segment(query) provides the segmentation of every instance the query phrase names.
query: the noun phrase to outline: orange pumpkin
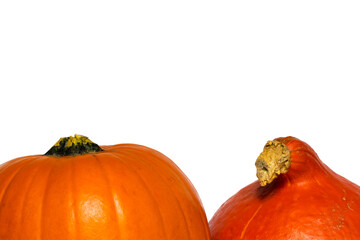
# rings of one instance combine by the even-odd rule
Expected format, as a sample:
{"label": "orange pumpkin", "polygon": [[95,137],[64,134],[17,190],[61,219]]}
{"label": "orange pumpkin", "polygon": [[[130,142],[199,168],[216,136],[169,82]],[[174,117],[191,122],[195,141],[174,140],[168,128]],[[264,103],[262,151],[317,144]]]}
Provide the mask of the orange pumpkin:
{"label": "orange pumpkin", "polygon": [[265,146],[264,150],[256,160],[257,176],[259,180],[242,189],[223,204],[210,221],[210,229],[213,240],[234,240],[247,239],[252,240],[261,239],[274,240],[282,239],[291,240],[306,239],[329,240],[339,239],[356,240],[360,239],[360,187],[331,171],[319,158],[312,148],[304,142],[292,137],[280,138],[268,142]]}
{"label": "orange pumpkin", "polygon": [[197,193],[189,180],[171,160],[162,154],[152,149],[142,146],[131,144],[123,144],[99,147],[84,136],[76,135],[74,137],[62,138],[44,155],[38,155],[19,158],[5,163],[0,166],[0,240],[11,240],[24,239],[29,240],[42,239],[51,240],[82,239],[86,240],[165,239],[191,240],[210,239],[206,216]]}

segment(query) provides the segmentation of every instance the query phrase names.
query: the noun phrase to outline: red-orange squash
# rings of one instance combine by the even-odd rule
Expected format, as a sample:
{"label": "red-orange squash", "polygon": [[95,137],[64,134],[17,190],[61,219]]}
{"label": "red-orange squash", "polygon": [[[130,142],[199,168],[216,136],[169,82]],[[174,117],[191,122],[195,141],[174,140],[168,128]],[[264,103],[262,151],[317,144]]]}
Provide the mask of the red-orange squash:
{"label": "red-orange squash", "polygon": [[286,138],[279,138],[266,144],[263,151],[256,161],[257,173],[259,180],[242,189],[223,204],[210,221],[210,229],[213,240],[238,240],[242,239],[251,240],[263,239],[272,240],[303,240],[307,239],[326,240],[360,240],[360,187],[331,171],[319,158],[312,148],[304,142],[292,137]]}
{"label": "red-orange squash", "polygon": [[210,236],[206,216],[198,195],[189,180],[171,160],[162,154],[152,149],[142,146],[131,144],[124,144],[109,146],[99,146],[93,143],[87,138],[76,134],[75,137],[63,138],[45,155],[38,155],[19,158],[5,163],[0,166],[0,240],[118,240],[152,239],[185,240],[209,240]]}

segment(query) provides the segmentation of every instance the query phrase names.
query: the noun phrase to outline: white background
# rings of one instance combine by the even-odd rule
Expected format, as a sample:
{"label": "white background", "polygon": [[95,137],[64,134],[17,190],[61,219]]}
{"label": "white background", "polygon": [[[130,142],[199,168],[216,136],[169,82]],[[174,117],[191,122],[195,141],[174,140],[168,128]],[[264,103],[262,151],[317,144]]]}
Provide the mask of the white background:
{"label": "white background", "polygon": [[99,144],[136,143],[154,148],[171,158],[190,178],[200,195],[209,219],[223,202],[240,189],[256,179],[254,162],[266,141],[277,137],[291,135],[308,142],[317,152],[322,160],[334,170],[354,182],[360,184],[358,170],[360,142],[359,92],[360,62],[360,3],[356,1],[151,1],[44,1],[34,0],[30,1],[2,0],[0,4],[0,94],[1,114],[0,135],[1,163],[20,156],[45,153],[59,138],[77,133],[85,135]]}

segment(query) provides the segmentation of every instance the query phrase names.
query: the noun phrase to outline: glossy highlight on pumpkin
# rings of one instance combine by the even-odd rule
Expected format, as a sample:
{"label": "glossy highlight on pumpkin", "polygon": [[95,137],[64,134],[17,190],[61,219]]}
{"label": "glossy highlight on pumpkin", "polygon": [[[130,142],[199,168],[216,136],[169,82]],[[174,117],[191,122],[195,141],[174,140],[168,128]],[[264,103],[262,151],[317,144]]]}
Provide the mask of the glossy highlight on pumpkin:
{"label": "glossy highlight on pumpkin", "polygon": [[101,146],[101,151],[65,156],[58,156],[38,155],[19,158],[5,163],[0,166],[0,239],[13,240],[23,239],[32,240],[48,240],[53,239],[70,240],[121,240],[150,239],[189,240],[210,239],[206,216],[198,194],[189,180],[177,166],[168,158],[157,151],[143,146],[132,144],[121,144],[109,146]]}
{"label": "glossy highlight on pumpkin", "polygon": [[[312,148],[304,142],[293,137],[277,138],[267,143],[264,149],[280,144],[285,146],[281,151],[271,150],[270,154],[260,154],[256,164],[260,180],[253,183],[242,189],[224,203],[214,215],[210,221],[210,229],[213,240],[255,240],[259,239],[277,240],[281,239],[292,240],[305,239],[328,240],[360,240],[360,187],[337,174],[324,164]],[[271,159],[286,165],[280,167],[272,165]],[[289,165],[290,159],[287,159],[287,149],[290,153],[291,165]],[[275,170],[288,165],[283,171]],[[275,178],[273,178],[275,171],[279,171]]]}

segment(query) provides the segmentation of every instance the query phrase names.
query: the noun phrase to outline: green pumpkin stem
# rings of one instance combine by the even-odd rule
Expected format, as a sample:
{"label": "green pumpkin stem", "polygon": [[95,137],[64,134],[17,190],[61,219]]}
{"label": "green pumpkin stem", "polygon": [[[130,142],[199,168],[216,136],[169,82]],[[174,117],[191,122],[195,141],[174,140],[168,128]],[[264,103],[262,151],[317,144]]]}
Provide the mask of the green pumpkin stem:
{"label": "green pumpkin stem", "polygon": [[50,156],[62,157],[65,156],[73,156],[80,155],[88,153],[93,153],[103,151],[99,146],[91,141],[88,137],[80,135],[75,134],[73,138],[73,136],[60,138],[56,144],[44,154]]}

